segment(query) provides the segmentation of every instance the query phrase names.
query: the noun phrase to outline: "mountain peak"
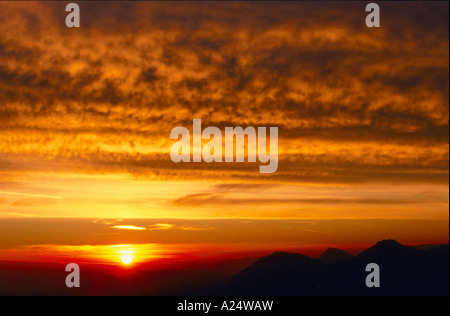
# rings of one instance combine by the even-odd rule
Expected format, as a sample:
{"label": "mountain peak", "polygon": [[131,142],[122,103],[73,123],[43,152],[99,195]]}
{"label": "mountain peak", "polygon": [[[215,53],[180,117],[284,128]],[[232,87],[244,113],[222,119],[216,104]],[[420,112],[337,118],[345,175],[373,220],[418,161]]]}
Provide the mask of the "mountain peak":
{"label": "mountain peak", "polygon": [[387,239],[377,242],[376,246],[391,247],[400,247],[404,246],[397,241],[392,239]]}
{"label": "mountain peak", "polygon": [[341,260],[348,260],[353,258],[353,256],[347,252],[344,251],[339,249],[330,247],[323,253],[322,253],[318,259],[323,262],[329,264],[334,264]]}
{"label": "mountain peak", "polygon": [[386,239],[378,242],[372,247],[362,252],[358,257],[362,258],[366,257],[375,259],[381,257],[387,258],[388,257],[393,257],[406,256],[417,255],[420,251],[412,247],[401,244],[398,241],[390,239]]}

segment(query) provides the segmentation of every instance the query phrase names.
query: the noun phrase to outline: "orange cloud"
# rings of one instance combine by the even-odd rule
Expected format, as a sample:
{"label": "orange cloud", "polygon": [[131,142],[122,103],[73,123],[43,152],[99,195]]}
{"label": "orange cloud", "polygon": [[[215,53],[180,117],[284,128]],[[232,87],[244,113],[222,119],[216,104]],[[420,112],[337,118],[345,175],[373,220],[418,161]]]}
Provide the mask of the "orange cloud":
{"label": "orange cloud", "polygon": [[[159,218],[141,233],[187,232],[211,227],[173,224],[166,218],[385,218],[448,219],[448,132],[449,76],[448,3],[383,3],[383,28],[367,29],[363,24],[364,4],[357,2],[342,4],[324,2],[248,3],[244,2],[202,3],[194,6],[181,3],[139,2],[111,3],[106,11],[103,3],[81,2],[82,28],[68,30],[58,17],[65,17],[64,3],[38,3],[0,2],[0,190],[4,192],[23,192],[43,197],[65,197],[52,204],[32,203],[10,194],[2,194],[0,216],[82,217]],[[278,172],[264,178],[253,164],[173,164],[169,157],[171,129],[176,126],[191,126],[193,118],[201,118],[204,126],[278,126],[280,152]],[[107,226],[127,226],[115,221]],[[126,233],[127,229],[117,229],[116,234]]]}
{"label": "orange cloud", "polygon": [[[195,170],[186,165],[173,166],[167,158],[170,144],[168,136],[173,126],[189,126],[193,118],[202,118],[205,124],[216,126],[279,126],[281,151],[279,180],[317,182],[392,181],[445,183],[448,173],[448,33],[445,27],[448,16],[443,13],[449,4],[420,4],[407,8],[399,4],[387,4],[383,19],[386,27],[379,30],[369,30],[356,24],[364,10],[360,3],[346,4],[345,14],[336,14],[342,7],[334,4],[272,3],[259,4],[233,3],[192,6],[137,2],[126,6],[111,4],[105,13],[101,4],[82,3],[83,27],[72,33],[53,17],[65,12],[63,3],[1,3],[1,33],[6,35],[0,40],[0,89],[4,92],[0,98],[0,160],[3,170],[14,173],[34,170],[126,173],[159,179],[252,176],[249,168],[233,168],[234,172],[223,166],[202,166]],[[185,23],[188,16],[196,16],[196,24]],[[307,172],[298,170],[300,163],[306,167]],[[266,10],[273,12],[271,20],[267,18]],[[403,10],[411,13],[399,15],[393,13]],[[385,168],[390,168],[389,175],[382,175]],[[128,28],[121,28],[117,21],[125,23]],[[417,15],[423,22],[417,25]]]}
{"label": "orange cloud", "polygon": [[174,230],[193,231],[212,230],[215,228],[206,226],[199,227],[183,225],[166,224],[162,223],[159,223],[149,226],[148,230]]}
{"label": "orange cloud", "polygon": [[110,227],[113,229],[132,230],[142,231],[147,229],[143,227],[140,227],[132,225],[117,225]]}

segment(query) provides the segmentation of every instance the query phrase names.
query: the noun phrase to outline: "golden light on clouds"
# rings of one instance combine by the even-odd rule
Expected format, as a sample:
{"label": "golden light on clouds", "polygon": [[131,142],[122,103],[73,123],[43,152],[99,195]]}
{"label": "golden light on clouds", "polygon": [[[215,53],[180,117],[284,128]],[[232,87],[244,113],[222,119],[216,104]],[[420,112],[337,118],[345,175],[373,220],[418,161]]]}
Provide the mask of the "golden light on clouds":
{"label": "golden light on clouds", "polygon": [[55,196],[36,194],[26,193],[14,192],[10,192],[0,191],[0,195],[20,196],[39,198],[50,199],[57,199],[59,200],[64,198],[62,197]]}
{"label": "golden light on clouds", "polygon": [[111,227],[111,228],[116,229],[135,230],[142,231],[142,230],[146,230],[147,229],[143,227],[139,227],[132,225],[116,225]]}
{"label": "golden light on clouds", "polygon": [[[273,3],[269,2],[170,3],[137,1],[110,3],[106,11],[102,2],[81,2],[82,28],[67,29],[57,17],[64,16],[65,2],[0,2],[0,192],[0,219],[60,218],[71,219],[89,218],[89,223],[103,219],[109,221],[95,234],[107,234],[111,246],[124,243],[118,238],[127,234],[131,244],[148,243],[158,236],[204,236],[217,238],[221,226],[214,222],[175,222],[170,220],[399,220],[387,232],[379,222],[371,236],[378,237],[380,232],[394,234],[399,226],[411,230],[401,238],[419,241],[408,221],[448,221],[449,121],[449,75],[448,3],[417,3],[415,7],[389,2],[383,3],[383,28],[369,30],[363,25],[364,3],[304,2]],[[273,126],[279,127],[279,164],[277,172],[271,175],[259,175],[257,163],[174,164],[170,159],[170,131],[177,126],[192,128],[192,119],[201,119],[204,127]],[[132,247],[133,254],[121,253],[111,248],[88,249],[118,262],[128,254],[136,264],[149,253]],[[427,231],[419,236],[424,240],[448,240],[448,231],[440,229],[440,239],[435,235],[432,226],[426,226]],[[90,247],[82,235],[72,246]],[[125,222],[128,219],[156,219],[150,223]],[[31,224],[23,229],[32,236],[35,228]],[[343,234],[329,225],[323,231]],[[44,234],[41,241],[51,245],[52,239]],[[19,245],[25,244],[24,237],[15,237]],[[244,239],[249,233],[232,232]],[[362,231],[351,231],[355,240]],[[72,248],[75,254],[85,248]]]}

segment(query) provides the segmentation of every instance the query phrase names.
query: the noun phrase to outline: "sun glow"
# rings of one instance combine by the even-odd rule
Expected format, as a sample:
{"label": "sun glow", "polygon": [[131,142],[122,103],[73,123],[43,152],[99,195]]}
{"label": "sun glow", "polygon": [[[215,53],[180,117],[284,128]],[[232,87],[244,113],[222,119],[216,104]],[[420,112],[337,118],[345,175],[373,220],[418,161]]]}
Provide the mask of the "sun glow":
{"label": "sun glow", "polygon": [[127,265],[132,263],[133,259],[134,258],[130,255],[123,255],[121,258],[122,262]]}

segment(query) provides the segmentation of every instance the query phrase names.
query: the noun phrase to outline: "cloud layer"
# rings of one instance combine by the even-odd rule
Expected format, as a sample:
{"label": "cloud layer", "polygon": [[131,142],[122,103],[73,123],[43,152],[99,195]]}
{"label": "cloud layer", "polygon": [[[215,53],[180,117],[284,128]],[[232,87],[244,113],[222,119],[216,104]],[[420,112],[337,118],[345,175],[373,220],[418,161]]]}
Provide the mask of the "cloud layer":
{"label": "cloud layer", "polygon": [[11,175],[32,172],[126,173],[154,179],[237,178],[258,178],[257,167],[250,164],[176,165],[170,161],[170,130],[176,126],[192,127],[192,119],[201,118],[204,126],[280,126],[280,166],[272,181],[342,183],[365,182],[422,182],[448,184],[449,76],[448,3],[382,3],[382,28],[369,30],[364,24],[364,3],[148,3],[142,2],[106,4],[81,2],[82,25],[80,29],[67,29],[64,24],[64,3],[0,3],[0,172]]}

